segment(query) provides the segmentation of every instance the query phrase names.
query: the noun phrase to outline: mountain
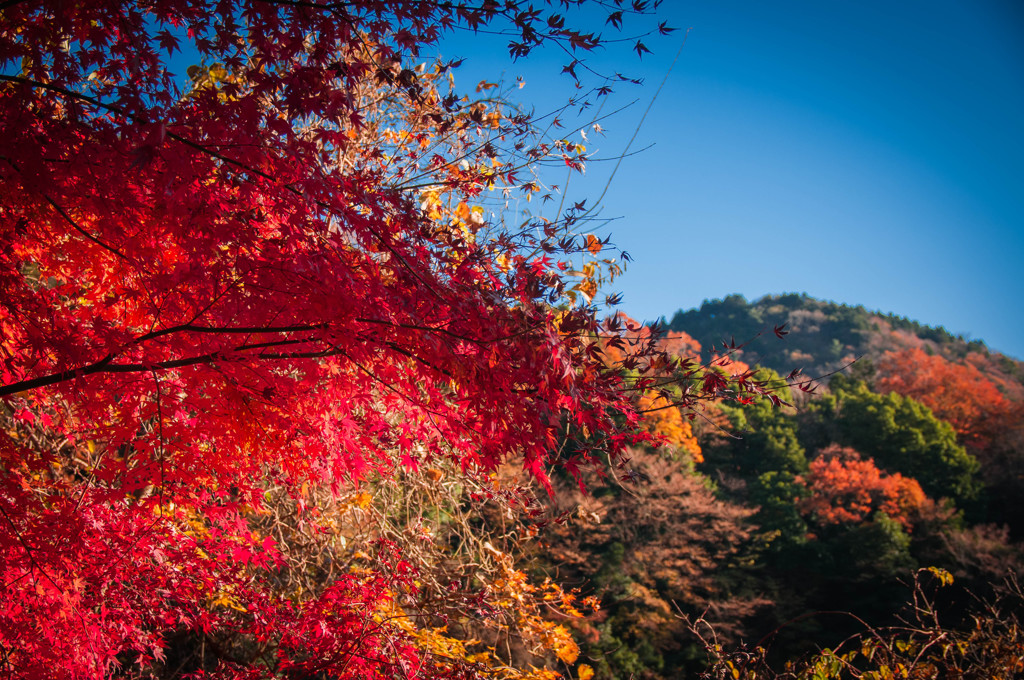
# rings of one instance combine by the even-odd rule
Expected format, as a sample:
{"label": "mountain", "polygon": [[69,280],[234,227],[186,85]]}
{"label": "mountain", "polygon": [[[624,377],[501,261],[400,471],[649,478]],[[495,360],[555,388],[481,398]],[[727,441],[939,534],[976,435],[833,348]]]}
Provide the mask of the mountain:
{"label": "mountain", "polygon": [[[1024,400],[1024,363],[989,349],[983,341],[952,334],[942,327],[931,327],[900,316],[870,311],[865,308],[816,299],[805,294],[767,295],[752,302],[737,293],[723,299],[705,300],[699,308],[677,311],[669,321],[662,320],[669,330],[685,332],[699,342],[705,351],[705,360],[716,350],[734,343],[741,348],[736,356],[749,365],[761,364],[784,374],[800,367],[807,376],[825,376],[841,370],[855,374],[866,370],[887,352],[913,348],[940,355],[951,362],[974,365],[1008,397],[1015,400]],[[780,340],[772,330],[782,326],[789,333]]]}

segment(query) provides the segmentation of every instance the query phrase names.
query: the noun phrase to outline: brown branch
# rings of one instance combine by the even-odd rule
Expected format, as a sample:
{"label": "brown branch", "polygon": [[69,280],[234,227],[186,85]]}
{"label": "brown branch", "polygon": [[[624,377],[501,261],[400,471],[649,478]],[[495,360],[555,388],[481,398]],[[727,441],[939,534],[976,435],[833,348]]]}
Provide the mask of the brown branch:
{"label": "brown branch", "polygon": [[[116,355],[111,354],[99,361],[84,367],[57,372],[48,375],[0,386],[0,397],[39,388],[98,373],[121,373],[152,372],[212,363],[223,360],[231,361],[231,353],[291,345],[327,342],[328,348],[314,351],[274,352],[260,352],[249,356],[258,360],[279,360],[328,357],[346,353],[321,337],[282,339],[258,343],[245,343],[232,348],[210,352],[196,356],[158,362],[113,364]],[[323,328],[326,324],[307,326],[269,327],[239,327],[219,329],[200,326],[196,327],[182,326],[155,332],[141,337],[138,341],[155,337],[172,332],[187,330],[202,332],[229,333],[290,332]],[[443,375],[451,376],[450,372],[392,342],[382,341],[385,346],[402,355],[419,362]]]}
{"label": "brown branch", "polygon": [[90,233],[82,227],[59,205],[48,195],[44,194],[43,197],[60,215],[65,221],[86,238],[94,243],[107,250],[119,258],[125,261],[130,261],[129,258],[115,248],[104,242]]}
{"label": "brown branch", "polygon": [[0,397],[20,392],[39,388],[70,380],[74,378],[104,371],[106,366],[116,357],[111,354],[97,362],[84,367],[67,370],[36,378],[24,380],[6,385],[0,386]]}
{"label": "brown branch", "polygon": [[[192,324],[183,324],[150,332],[135,339],[131,344],[138,344],[167,335],[182,332],[188,332],[208,334],[249,334],[303,332],[317,330],[327,330],[332,326],[329,322],[311,324],[301,324],[278,326],[227,326],[221,327]],[[537,325],[516,333],[485,340],[475,338],[460,334],[439,326],[429,326],[395,322],[379,319],[356,317],[354,321],[361,323],[380,325],[404,329],[438,333],[460,340],[480,345],[488,344],[512,338],[535,329]]]}

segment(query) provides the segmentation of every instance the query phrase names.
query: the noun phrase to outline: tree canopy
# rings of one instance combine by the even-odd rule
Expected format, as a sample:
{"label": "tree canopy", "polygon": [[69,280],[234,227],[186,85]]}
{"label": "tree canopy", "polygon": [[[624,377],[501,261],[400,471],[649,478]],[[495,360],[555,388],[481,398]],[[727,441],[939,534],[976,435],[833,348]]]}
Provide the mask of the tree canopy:
{"label": "tree canopy", "polygon": [[[447,627],[514,606],[522,645],[550,649],[564,665],[576,660],[564,629],[537,616],[535,604],[554,597],[564,615],[575,611],[571,594],[523,580],[498,544],[468,537],[464,506],[492,502],[534,513],[522,494],[491,475],[512,460],[544,485],[555,462],[572,474],[596,459],[614,462],[626,447],[649,438],[637,412],[636,397],[669,382],[680,361],[632,322],[599,317],[597,286],[620,269],[609,242],[589,232],[582,203],[554,217],[514,222],[502,202],[541,190],[533,170],[547,162],[582,169],[586,150],[537,126],[485,81],[471,97],[454,88],[454,63],[430,58],[430,47],[454,28],[496,31],[516,59],[547,43],[565,52],[574,84],[583,54],[602,43],[597,35],[568,27],[559,3],[316,2],[230,0],[214,4],[163,0],[151,3],[3,3],[0,7],[0,359],[0,669],[30,677],[93,677],[113,673],[213,673],[228,677],[354,677],[516,675],[512,657],[472,647],[471,629],[457,637]],[[742,374],[705,380],[690,390],[660,393],[677,409],[726,392],[759,394],[765,387]],[[645,2],[592,4],[612,27],[649,18]],[[392,514],[402,492],[435,500],[435,514]],[[613,75],[573,100],[603,96]],[[375,509],[380,520],[372,531],[356,520]],[[629,346],[628,354],[611,360],[604,350]],[[491,565],[474,575],[456,564]]]}
{"label": "tree canopy", "polygon": [[977,460],[958,444],[953,426],[939,419],[923,404],[895,393],[881,395],[870,391],[863,382],[848,384],[833,380],[835,398],[814,404],[819,408],[833,408],[838,431],[838,440],[873,458],[880,467],[889,471],[901,473],[917,480],[928,494],[936,498],[946,497],[959,501],[969,501],[977,496],[980,487],[977,475],[979,468]]}

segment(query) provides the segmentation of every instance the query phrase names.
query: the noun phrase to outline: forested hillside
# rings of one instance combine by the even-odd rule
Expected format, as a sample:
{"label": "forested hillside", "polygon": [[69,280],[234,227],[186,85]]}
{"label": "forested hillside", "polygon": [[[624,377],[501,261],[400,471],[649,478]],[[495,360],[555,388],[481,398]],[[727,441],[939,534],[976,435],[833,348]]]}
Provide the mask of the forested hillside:
{"label": "forested hillside", "polygon": [[[980,340],[972,340],[950,333],[942,327],[930,327],[904,317],[870,311],[862,306],[853,306],[815,299],[805,294],[767,295],[750,303],[741,295],[731,295],[719,300],[705,300],[700,308],[676,311],[669,321],[663,320],[671,331],[685,331],[708,350],[735,342],[744,346],[739,354],[746,363],[766,366],[784,374],[801,367],[806,375],[821,376],[843,367],[856,359],[861,363],[869,363],[891,350],[918,349],[954,361],[973,365],[999,386],[1001,390],[1017,399],[1023,397],[1024,363],[991,350]],[[779,343],[771,332],[771,328],[784,324],[789,333],[785,343]]]}
{"label": "forested hillside", "polygon": [[[718,673],[738,677],[771,677],[789,664],[789,677],[936,677],[934,673],[962,673],[967,677],[1013,677],[1024,669],[1024,644],[1017,621],[1022,601],[1016,579],[1024,566],[1024,517],[1018,500],[1024,495],[1024,419],[1020,363],[937,328],[803,296],[787,295],[752,302],[732,296],[674,316],[662,346],[704,364],[697,371],[755,375],[781,386],[778,372],[801,367],[811,375],[833,373],[822,380],[799,381],[779,393],[782,403],[726,398],[694,412],[673,414],[670,394],[651,400],[645,423],[664,439],[661,447],[635,451],[626,472],[588,496],[566,484],[555,497],[559,509],[576,509],[569,520],[551,530],[551,552],[539,562],[601,598],[604,607],[581,632],[599,678],[675,678]],[[693,380],[693,365],[683,361],[683,376]],[[807,655],[843,644],[834,654]],[[708,648],[718,665],[706,668]]]}

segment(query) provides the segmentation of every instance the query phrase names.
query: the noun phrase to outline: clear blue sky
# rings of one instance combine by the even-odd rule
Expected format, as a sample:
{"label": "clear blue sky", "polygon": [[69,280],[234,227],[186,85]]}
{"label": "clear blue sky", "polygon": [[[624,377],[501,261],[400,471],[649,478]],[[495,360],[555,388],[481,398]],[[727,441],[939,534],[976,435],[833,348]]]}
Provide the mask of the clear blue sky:
{"label": "clear blue sky", "polygon": [[[619,217],[603,229],[636,260],[615,287],[626,295],[621,309],[638,318],[653,319],[736,291],[752,299],[767,293],[796,292],[894,313],[986,341],[993,348],[1024,359],[1024,3],[1005,0],[728,1],[668,2],[661,12],[670,25],[691,30],[681,56],[632,147],[654,147],[624,160],[604,201],[603,217]],[[556,75],[565,59],[551,50],[510,65],[500,39],[479,40],[458,33],[442,46],[445,56],[466,56],[462,77],[526,74],[523,98],[544,111],[569,90],[569,81]],[[622,151],[682,41],[682,30],[669,37],[645,40],[655,52],[641,61],[622,52],[597,53],[590,61],[595,68],[645,77],[644,87],[618,88],[617,102],[642,101],[605,123],[605,137],[587,144],[605,157]],[[573,197],[599,194],[613,163],[591,163],[586,180],[573,179]],[[595,29],[605,17],[595,12]]]}

